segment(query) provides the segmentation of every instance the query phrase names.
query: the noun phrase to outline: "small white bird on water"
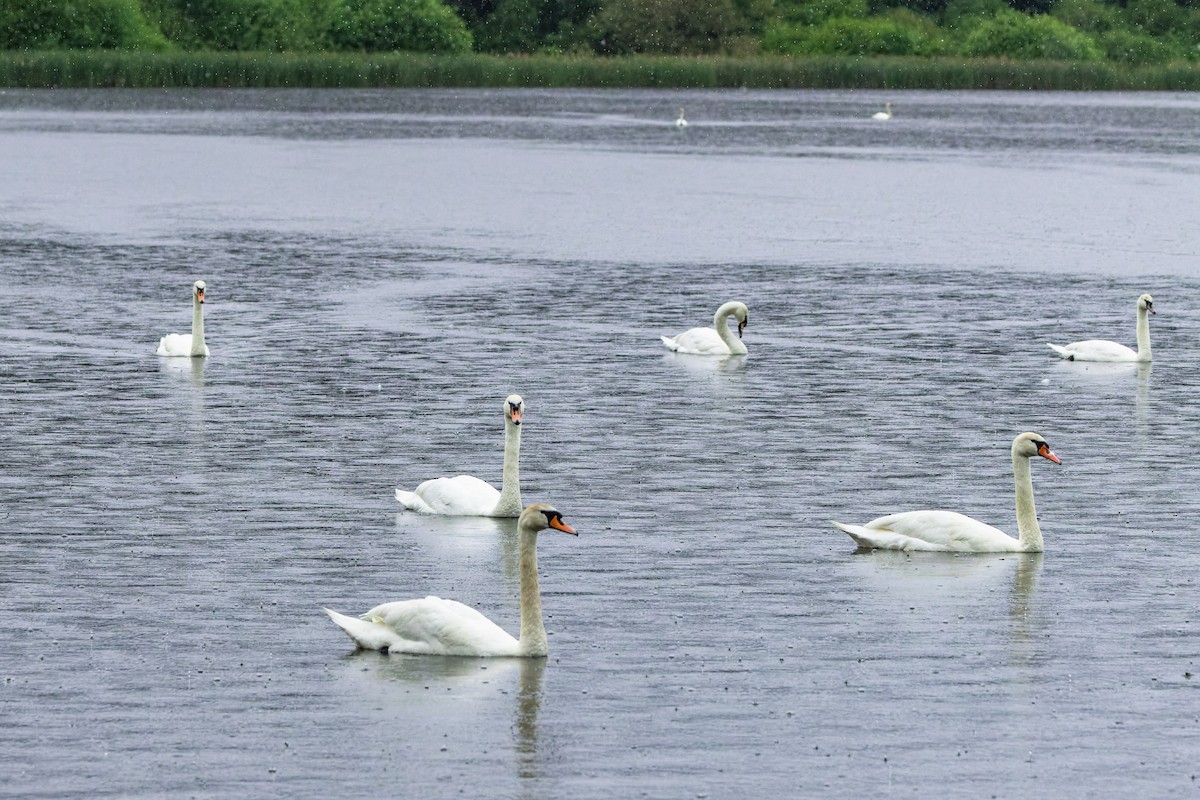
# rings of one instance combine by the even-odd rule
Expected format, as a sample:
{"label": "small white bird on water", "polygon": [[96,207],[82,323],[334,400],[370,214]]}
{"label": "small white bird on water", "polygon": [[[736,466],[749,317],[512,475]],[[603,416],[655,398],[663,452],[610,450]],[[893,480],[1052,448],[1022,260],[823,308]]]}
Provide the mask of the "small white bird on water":
{"label": "small white bird on water", "polygon": [[[722,305],[714,315],[714,328],[693,328],[674,337],[660,336],[661,340],[668,349],[679,353],[712,356],[746,355],[748,351],[741,339],[743,331],[748,326],[748,307],[739,301],[731,301]],[[736,338],[729,327],[729,317],[737,319],[737,333]]]}
{"label": "small white bird on water", "polygon": [[892,119],[893,115],[891,110],[892,106],[890,102],[886,102],[885,105],[885,109],[872,115],[872,119],[880,121],[887,121]]}
{"label": "small white bird on water", "polygon": [[675,123],[676,127],[681,129],[688,127],[688,122],[685,117],[684,113],[684,109],[682,107],[678,109],[678,117]]}
{"label": "small white bird on water", "polygon": [[1142,294],[1137,301],[1136,309],[1137,319],[1136,327],[1137,351],[1116,342],[1105,340],[1090,340],[1075,342],[1063,346],[1047,343],[1049,347],[1065,359],[1073,361],[1116,362],[1150,362],[1152,358],[1149,331],[1148,314],[1155,314],[1152,295]]}
{"label": "small white bird on water", "polygon": [[916,551],[982,552],[1042,552],[1044,547],[1033,496],[1030,466],[1030,459],[1039,456],[1056,464],[1062,463],[1051,450],[1043,437],[1031,431],[1016,436],[1011,447],[1019,538],[1014,538],[992,526],[957,512],[941,510],[924,510],[896,513],[876,518],[862,525],[845,524],[834,521],[833,525],[847,533],[861,549]]}
{"label": "small white bird on water", "polygon": [[192,332],[188,334],[169,334],[161,338],[156,354],[161,356],[182,357],[205,357],[209,355],[209,350],[205,342],[203,312],[202,306],[205,302],[206,282],[198,279],[192,286],[193,310]]}
{"label": "small white bird on water", "polygon": [[455,601],[434,597],[387,603],[375,607],[358,618],[343,615],[326,608],[325,612],[352,639],[359,649],[379,650],[384,652],[429,655],[487,657],[545,657],[549,649],[542,617],[536,550],[538,532],[550,527],[577,536],[576,530],[563,521],[561,513],[548,504],[533,504],[523,511],[518,522],[520,578],[520,637],[514,638],[474,608]]}

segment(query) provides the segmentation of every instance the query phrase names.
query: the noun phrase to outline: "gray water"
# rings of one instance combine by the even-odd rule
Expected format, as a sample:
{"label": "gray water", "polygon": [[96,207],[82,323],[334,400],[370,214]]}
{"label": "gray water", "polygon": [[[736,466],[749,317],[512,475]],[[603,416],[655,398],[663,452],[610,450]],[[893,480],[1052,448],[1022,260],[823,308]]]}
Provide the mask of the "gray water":
{"label": "gray water", "polygon": [[[563,91],[4,92],[0,92],[0,795],[27,797],[1028,797],[1193,797],[1200,793],[1199,379],[1200,99],[1196,95]],[[319,607],[356,613],[382,601],[437,594],[474,605],[511,632],[518,628],[514,523],[400,514],[392,490],[460,472],[500,482],[503,398],[512,391],[527,400],[521,465],[524,501],[552,501],[582,536],[542,535],[540,557],[551,654],[545,663],[357,654]],[[1043,433],[1064,464],[1034,464],[1044,556],[857,553],[831,524],[926,506],[958,509],[1015,533],[1009,441],[1024,429]],[[665,352],[657,337],[702,324],[729,298],[749,304],[748,357],[709,361]],[[1153,292],[1153,367],[1057,361],[1044,343],[1101,337],[1134,344],[1134,302]],[[208,360],[156,358],[158,337],[188,330],[190,282],[207,280]],[[892,123],[868,120],[886,99],[896,104]],[[682,133],[671,124],[680,104],[693,124]]]}

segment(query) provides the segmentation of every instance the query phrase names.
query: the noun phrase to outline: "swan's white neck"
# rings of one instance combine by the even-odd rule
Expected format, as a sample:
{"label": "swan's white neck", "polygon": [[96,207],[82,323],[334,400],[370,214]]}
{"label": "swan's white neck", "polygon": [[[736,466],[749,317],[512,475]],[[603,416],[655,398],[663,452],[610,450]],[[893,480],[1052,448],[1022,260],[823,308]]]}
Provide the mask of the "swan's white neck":
{"label": "swan's white neck", "polygon": [[1029,552],[1042,552],[1044,548],[1043,538],[1038,521],[1034,501],[1031,474],[1030,459],[1014,451],[1012,458],[1014,473],[1017,520],[1021,550]]}
{"label": "swan's white neck", "polygon": [[734,316],[738,303],[730,302],[721,306],[717,311],[714,317],[714,326],[723,342],[728,346],[733,355],[744,355],[748,353],[747,348],[737,335],[730,328],[729,319]]}
{"label": "swan's white neck", "polygon": [[505,446],[501,489],[501,493],[492,516],[505,517],[518,517],[522,510],[519,474],[519,459],[521,426],[513,423],[506,415]]}
{"label": "swan's white neck", "polygon": [[520,594],[520,629],[519,646],[526,655],[536,657],[545,657],[548,652],[548,642],[543,623],[540,595],[536,549],[537,531],[519,526]]}
{"label": "swan's white neck", "polygon": [[193,295],[192,343],[190,355],[194,357],[199,356],[205,356],[206,352],[206,345],[204,335],[203,308],[203,304],[199,302],[199,298]]}
{"label": "swan's white neck", "polygon": [[1136,330],[1137,340],[1137,352],[1139,361],[1148,362],[1152,360],[1151,355],[1151,348],[1149,332],[1148,313],[1146,309],[1139,302],[1137,312],[1137,326]]}

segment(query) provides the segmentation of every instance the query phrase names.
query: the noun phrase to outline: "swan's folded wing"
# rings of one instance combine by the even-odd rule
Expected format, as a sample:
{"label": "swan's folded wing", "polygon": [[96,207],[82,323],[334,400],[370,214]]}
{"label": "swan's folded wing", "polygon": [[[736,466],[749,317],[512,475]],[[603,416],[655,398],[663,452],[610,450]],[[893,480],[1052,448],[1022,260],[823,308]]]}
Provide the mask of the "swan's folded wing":
{"label": "swan's folded wing", "polygon": [[1060,354],[1066,351],[1064,357],[1079,361],[1130,361],[1137,360],[1138,356],[1137,351],[1119,343],[1106,340],[1087,340],[1071,343],[1061,348],[1051,345]]}
{"label": "swan's folded wing", "polygon": [[920,510],[889,515],[877,518],[861,526],[839,526],[861,543],[859,536],[871,542],[868,546],[884,549],[907,550],[935,550],[969,552],[982,552],[1013,549],[1016,540],[994,527],[959,513],[940,510]]}
{"label": "swan's folded wing", "polygon": [[[674,343],[674,348],[669,342],[667,346],[681,353],[705,355],[730,355],[730,348],[721,338],[717,331],[712,328],[693,328],[669,340]],[[667,341],[665,336],[663,341]]]}
{"label": "swan's folded wing", "polygon": [[363,615],[363,619],[386,627],[407,642],[418,643],[428,649],[403,649],[407,652],[427,652],[448,655],[468,655],[481,656],[515,654],[518,641],[478,611],[459,602],[430,596],[425,598],[384,604],[372,609]]}
{"label": "swan's folded wing", "polygon": [[472,476],[462,475],[451,478],[439,478],[426,481],[419,486],[413,494],[397,490],[396,498],[409,509],[430,514],[473,516],[487,516],[495,509],[500,497],[500,492],[486,482]]}
{"label": "swan's folded wing", "polygon": [[160,339],[159,345],[156,351],[156,355],[175,356],[191,356],[192,334],[168,334]]}

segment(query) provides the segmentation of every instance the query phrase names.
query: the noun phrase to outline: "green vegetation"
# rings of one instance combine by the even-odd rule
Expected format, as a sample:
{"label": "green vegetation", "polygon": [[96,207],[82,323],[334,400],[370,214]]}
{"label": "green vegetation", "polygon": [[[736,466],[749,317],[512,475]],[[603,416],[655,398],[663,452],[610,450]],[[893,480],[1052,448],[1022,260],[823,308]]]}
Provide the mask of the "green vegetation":
{"label": "green vegetation", "polygon": [[0,0],[0,82],[10,85],[410,85],[566,85],[1011,86],[1164,87],[1194,84],[1191,76],[1200,66],[1200,0],[391,0]]}
{"label": "green vegetation", "polygon": [[0,86],[41,87],[593,87],[750,88],[1025,89],[1200,90],[1200,65],[1184,63],[1133,67],[1102,62],[1004,61],[992,59],[804,57],[756,57],[752,58],[631,56],[625,58],[537,56],[382,54],[157,53],[106,51],[54,51],[32,53],[0,52]]}

